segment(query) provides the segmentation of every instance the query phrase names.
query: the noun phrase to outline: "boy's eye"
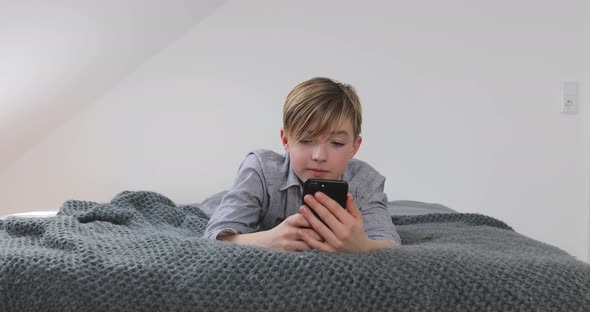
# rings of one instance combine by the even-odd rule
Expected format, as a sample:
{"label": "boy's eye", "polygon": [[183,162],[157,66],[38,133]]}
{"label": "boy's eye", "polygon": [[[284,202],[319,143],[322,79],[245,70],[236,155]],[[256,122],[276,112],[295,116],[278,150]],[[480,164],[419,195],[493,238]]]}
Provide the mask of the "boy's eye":
{"label": "boy's eye", "polygon": [[309,144],[313,141],[309,140],[300,140],[299,143],[304,144]]}
{"label": "boy's eye", "polygon": [[332,146],[333,145],[337,147],[340,147],[345,145],[344,143],[338,142],[332,142]]}

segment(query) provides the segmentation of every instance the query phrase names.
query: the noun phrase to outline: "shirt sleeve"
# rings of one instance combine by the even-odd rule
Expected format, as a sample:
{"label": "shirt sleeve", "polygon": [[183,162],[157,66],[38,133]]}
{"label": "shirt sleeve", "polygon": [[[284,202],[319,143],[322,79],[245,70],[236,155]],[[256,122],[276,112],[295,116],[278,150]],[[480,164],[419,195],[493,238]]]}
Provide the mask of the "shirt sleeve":
{"label": "shirt sleeve", "polygon": [[376,240],[389,240],[394,241],[397,245],[401,245],[401,239],[394,224],[393,224],[391,216],[387,208],[387,196],[384,192],[385,177],[379,175],[370,182],[364,185],[367,187],[363,189],[357,202],[357,204],[362,214],[365,231],[370,238]]}
{"label": "shirt sleeve", "polygon": [[219,237],[226,235],[250,233],[256,231],[262,214],[262,209],[266,200],[264,195],[266,191],[260,164],[256,155],[250,153],[244,160],[241,165],[236,178],[232,187],[221,200],[220,204],[214,211],[209,221],[203,236],[206,238],[216,239]]}

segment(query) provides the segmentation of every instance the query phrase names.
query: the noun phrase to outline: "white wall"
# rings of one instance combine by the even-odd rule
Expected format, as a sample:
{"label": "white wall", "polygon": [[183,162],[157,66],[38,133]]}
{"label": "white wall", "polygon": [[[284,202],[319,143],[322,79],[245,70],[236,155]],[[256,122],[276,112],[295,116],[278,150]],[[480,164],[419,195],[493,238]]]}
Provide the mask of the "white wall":
{"label": "white wall", "polygon": [[505,221],[521,233],[558,246],[581,259],[588,260],[588,215],[587,158],[583,115],[560,115],[561,80],[582,79],[584,70],[581,2],[495,1],[432,1],[424,2],[390,1],[296,1],[284,2],[262,1],[230,1],[175,43],[150,60],[91,107],[55,131],[0,176],[0,196],[5,204],[0,213],[55,208],[67,198],[104,201],[124,189],[145,189],[159,191],[177,202],[195,202],[230,186],[240,160],[251,148],[264,147],[280,151],[279,132],[283,99],[296,83],[316,75],[328,76],[356,85],[364,106],[364,142],[358,156],[376,166],[388,179],[387,191],[391,200],[408,199],[442,203],[460,211],[484,213]]}
{"label": "white wall", "polygon": [[59,0],[55,1],[35,0],[0,1],[0,172],[17,159],[48,132],[72,117],[110,89],[150,57],[191,28],[222,4],[223,0],[124,0]]}

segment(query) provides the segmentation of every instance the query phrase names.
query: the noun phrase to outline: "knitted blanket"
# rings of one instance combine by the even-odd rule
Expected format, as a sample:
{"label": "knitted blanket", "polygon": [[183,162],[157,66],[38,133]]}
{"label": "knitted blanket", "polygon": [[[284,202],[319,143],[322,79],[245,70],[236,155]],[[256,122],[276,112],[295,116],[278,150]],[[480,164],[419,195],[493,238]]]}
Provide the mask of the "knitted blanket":
{"label": "knitted blanket", "polygon": [[67,201],[55,218],[10,218],[0,221],[0,311],[345,311],[590,311],[590,266],[556,248],[518,234],[501,221],[479,214],[434,214],[393,218],[405,245],[400,247],[363,254],[331,254],[319,252],[284,252],[205,239],[201,238],[208,217],[196,206],[178,206],[160,194],[148,192],[122,192],[109,203]]}

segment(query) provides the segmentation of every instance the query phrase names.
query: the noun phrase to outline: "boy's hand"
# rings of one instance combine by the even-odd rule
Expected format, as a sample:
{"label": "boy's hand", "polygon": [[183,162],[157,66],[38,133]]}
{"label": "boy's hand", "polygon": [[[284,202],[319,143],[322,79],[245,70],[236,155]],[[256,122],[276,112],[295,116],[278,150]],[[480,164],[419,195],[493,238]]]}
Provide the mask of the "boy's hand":
{"label": "boy's hand", "polygon": [[317,192],[314,196],[308,194],[304,199],[306,204],[316,211],[316,212],[324,222],[318,219],[310,210],[306,205],[301,206],[300,211],[311,226],[325,241],[321,241],[304,231],[297,232],[305,242],[314,249],[330,252],[363,252],[386,247],[391,246],[393,242],[385,241],[376,241],[369,238],[364,230],[362,215],[353,199],[351,194],[347,194],[346,210],[341,207],[337,202],[321,192]]}
{"label": "boy's hand", "polygon": [[323,241],[322,237],[316,233],[307,220],[299,213],[287,217],[283,222],[267,232],[268,236],[268,247],[286,251],[304,251],[312,249],[301,237],[299,234],[301,232],[318,241]]}
{"label": "boy's hand", "polygon": [[311,227],[309,223],[301,214],[297,213],[289,217],[274,228],[270,230],[252,233],[231,235],[221,237],[220,240],[229,241],[239,244],[246,245],[252,245],[276,249],[286,251],[304,251],[312,249],[300,236],[299,232],[305,233],[308,237],[312,237],[316,241],[323,241],[322,237],[315,232]]}

